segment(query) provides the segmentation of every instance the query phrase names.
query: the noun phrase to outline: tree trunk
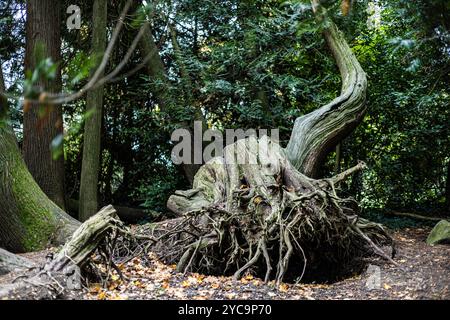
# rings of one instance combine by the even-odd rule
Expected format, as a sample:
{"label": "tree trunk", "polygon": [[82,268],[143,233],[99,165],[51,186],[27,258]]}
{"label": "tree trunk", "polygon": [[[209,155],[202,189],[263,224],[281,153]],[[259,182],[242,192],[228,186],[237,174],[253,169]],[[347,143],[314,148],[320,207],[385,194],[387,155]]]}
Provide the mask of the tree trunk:
{"label": "tree trunk", "polygon": [[318,0],[312,0],[313,9],[318,20],[327,24],[323,34],[340,70],[342,82],[341,95],[326,105],[308,114],[296,119],[289,143],[286,149],[288,160],[301,172],[310,177],[317,177],[321,166],[328,153],[361,122],[365,112],[365,107],[367,84],[366,75],[342,34],[331,20],[327,17],[325,9],[319,5]]}
{"label": "tree trunk", "polygon": [[340,142],[336,147],[335,152],[336,152],[335,159],[334,172],[336,173],[340,172],[341,168],[341,147],[342,147]]}
{"label": "tree trunk", "polygon": [[164,64],[159,54],[159,50],[157,46],[150,27],[146,27],[140,42],[141,53],[143,60],[147,61],[146,64],[147,68],[146,69],[154,84],[152,88],[152,92],[155,96],[161,110],[165,109],[166,105],[170,105],[170,100],[169,91],[165,89],[169,86],[165,70]]}
{"label": "tree trunk", "polygon": [[182,50],[178,42],[176,28],[171,24],[169,24],[169,30],[171,37],[171,41],[173,48],[176,62],[178,65],[180,72],[181,79],[183,84],[183,89],[185,93],[186,103],[192,104],[192,85],[191,78],[185,64],[183,60],[183,55]]}
{"label": "tree trunk", "polygon": [[[154,82],[155,83],[152,89],[159,106],[162,111],[169,112],[174,106],[174,99],[171,98],[169,84],[163,62],[159,54],[159,51],[149,26],[145,31],[141,41],[141,50],[142,58],[147,61],[147,70],[149,75]],[[183,170],[187,179],[188,179],[191,184],[197,171],[201,165],[191,163],[193,164],[182,164]],[[175,38],[175,32],[173,29],[171,33],[172,41],[176,43],[175,52],[175,56],[180,58],[181,54],[180,49]],[[180,127],[192,131],[190,123],[179,123]],[[197,112],[193,120],[201,120],[203,123],[203,117],[200,112]],[[185,83],[191,81],[187,78],[183,78]],[[183,70],[182,64],[179,68]],[[186,73],[181,76],[188,76]]]}
{"label": "tree trunk", "polygon": [[[5,119],[0,124],[0,246],[12,252],[23,252],[43,249],[50,242],[61,244],[74,232],[79,223],[68,215],[48,198],[39,187],[28,170],[22,157],[13,132]],[[0,97],[0,109],[7,110],[7,101],[4,97]],[[0,92],[5,90],[4,83],[0,81]],[[0,76],[3,73],[0,68]]]}
{"label": "tree trunk", "polygon": [[[103,86],[100,86],[88,92],[87,97],[86,111],[89,115],[85,122],[84,132],[83,155],[80,188],[80,196],[79,217],[81,221],[85,221],[98,211],[98,180],[100,161],[101,137],[103,97]],[[107,22],[107,0],[95,0],[93,7],[93,26],[92,55],[101,57],[105,49],[107,40],[106,32]]]}
{"label": "tree trunk", "polygon": [[[147,61],[147,71],[154,83],[152,90],[161,110],[169,113],[171,109],[176,106],[176,100],[170,95],[170,86],[164,64],[159,54],[159,49],[153,36],[151,28],[147,27],[140,42],[141,48],[141,53],[143,60]],[[183,94],[185,98],[185,107],[190,106],[192,97],[191,86],[192,86],[190,77],[182,60],[182,52],[177,40],[176,30],[173,25],[169,24],[169,29],[176,62],[179,65],[180,73],[184,86]],[[190,183],[192,183],[195,175],[202,165],[193,163],[191,164],[182,164],[183,172]],[[192,122],[196,120],[204,122],[204,118],[200,110],[195,110],[195,114]],[[192,123],[184,122],[177,124],[182,128],[184,128],[192,132]],[[192,150],[192,160],[194,150]]]}
{"label": "tree trunk", "polygon": [[447,166],[447,170],[446,187],[445,194],[446,202],[447,216],[450,216],[450,161],[449,161]]}
{"label": "tree trunk", "polygon": [[[63,123],[61,106],[55,105],[35,104],[31,105],[25,104],[23,126],[24,130],[23,151],[24,158],[30,172],[38,184],[48,197],[64,210],[64,157],[61,155],[54,161],[50,145],[56,137],[63,134]],[[27,2],[25,70],[33,71],[40,61],[36,61],[39,55],[34,51],[43,46],[45,57],[50,57],[55,64],[61,61],[61,41],[60,37],[61,19],[61,0],[31,0]],[[52,82],[40,80],[37,85],[48,92],[61,92],[61,72],[59,66],[55,78]]]}

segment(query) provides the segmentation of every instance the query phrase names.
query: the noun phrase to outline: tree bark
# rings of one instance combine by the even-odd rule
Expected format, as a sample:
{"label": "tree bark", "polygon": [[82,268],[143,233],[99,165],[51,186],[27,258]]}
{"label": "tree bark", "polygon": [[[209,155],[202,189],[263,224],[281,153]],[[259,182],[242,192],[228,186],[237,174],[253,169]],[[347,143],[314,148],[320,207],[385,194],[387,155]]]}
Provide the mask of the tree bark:
{"label": "tree bark", "polygon": [[447,165],[447,171],[446,184],[446,188],[445,192],[446,203],[447,215],[450,216],[450,160]]}
{"label": "tree bark", "polygon": [[159,54],[159,50],[157,46],[150,27],[146,27],[140,42],[140,46],[142,58],[147,61],[146,65],[147,67],[146,69],[154,84],[152,87],[152,92],[155,96],[161,110],[164,110],[167,104],[171,104],[169,102],[170,96],[168,95],[169,91],[167,89],[168,85],[168,80],[166,75],[165,68],[164,64]]}
{"label": "tree bark", "polygon": [[80,266],[87,260],[107,234],[113,230],[115,226],[123,227],[123,226],[117,215],[115,208],[110,205],[103,208],[97,213],[91,217],[78,228],[64,246],[53,261],[49,265],[48,270],[53,271],[62,271],[67,265],[72,264]]}
{"label": "tree bark", "polygon": [[323,33],[329,48],[335,59],[341,75],[342,83],[341,95],[326,105],[308,114],[296,119],[289,143],[286,149],[288,160],[301,172],[310,177],[316,178],[323,163],[328,153],[360,123],[363,118],[366,109],[365,105],[366,99],[367,82],[366,75],[346,41],[344,36],[327,16],[325,8],[321,7],[318,0],[311,0],[312,6],[318,20],[326,24]]}
{"label": "tree bark", "polygon": [[[79,217],[81,221],[85,221],[98,211],[98,181],[100,161],[101,139],[102,114],[103,102],[104,86],[100,86],[88,92],[87,97],[86,112],[89,115],[85,122],[84,132],[83,155],[80,188],[80,196]],[[93,7],[93,26],[92,53],[96,58],[100,58],[106,47],[107,38],[106,34],[107,20],[107,0],[95,0]]]}
{"label": "tree bark", "polygon": [[[51,143],[56,137],[63,134],[63,123],[61,106],[55,105],[35,104],[31,105],[25,104],[24,109],[24,119],[23,126],[24,130],[23,151],[24,158],[30,172],[38,184],[48,197],[64,210],[65,205],[64,200],[64,156],[59,156],[55,161],[52,156]],[[45,57],[50,57],[54,63],[59,63],[61,59],[61,41],[60,37],[61,17],[61,0],[31,0],[27,2],[25,70],[33,71],[40,61],[36,61],[37,57],[35,51],[38,47],[43,46]],[[52,82],[41,80],[36,84],[46,91],[55,93],[61,91],[61,72],[59,66],[55,78]]]}
{"label": "tree bark", "polygon": [[[0,125],[0,246],[12,252],[24,252],[42,249],[50,242],[61,244],[70,236],[79,224],[48,198],[44,192],[40,189],[28,170],[22,157],[14,134],[7,122],[7,118],[3,118]],[[0,109],[7,110],[8,101],[4,96],[0,96]],[[0,81],[0,91],[5,92],[4,83]],[[3,79],[2,71],[0,67],[0,74]]]}
{"label": "tree bark", "polygon": [[26,270],[30,268],[36,267],[35,263],[27,259],[17,255],[11,253],[5,250],[0,248],[0,275],[3,275],[13,271],[21,271]]}
{"label": "tree bark", "polygon": [[335,150],[336,156],[335,154],[335,159],[334,172],[336,173],[340,172],[341,168],[341,162],[342,158],[341,153],[341,148],[342,146],[340,142],[339,145],[338,143]]}

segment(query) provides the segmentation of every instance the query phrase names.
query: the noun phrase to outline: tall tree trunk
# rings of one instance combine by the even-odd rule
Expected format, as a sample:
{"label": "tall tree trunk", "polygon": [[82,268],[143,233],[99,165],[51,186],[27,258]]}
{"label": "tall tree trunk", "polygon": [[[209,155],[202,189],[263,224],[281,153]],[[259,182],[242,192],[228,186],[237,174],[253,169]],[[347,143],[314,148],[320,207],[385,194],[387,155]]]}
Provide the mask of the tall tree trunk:
{"label": "tall tree trunk", "polygon": [[[25,162],[33,177],[45,193],[60,207],[64,209],[64,157],[60,156],[54,161],[50,147],[53,140],[59,135],[63,135],[63,127],[62,110],[60,106],[39,104],[24,108],[24,129],[23,152]],[[34,70],[39,62],[35,51],[39,46],[43,46],[45,57],[49,57],[55,62],[61,62],[61,41],[60,37],[61,9],[60,0],[28,0],[26,10],[27,21],[26,26],[26,39],[25,70]],[[59,67],[53,82],[41,81],[37,84],[49,92],[61,92],[61,73]]]}
{"label": "tall tree trunk", "polygon": [[331,20],[327,18],[326,9],[320,6],[318,0],[311,0],[317,19],[325,22],[327,27],[323,31],[327,44],[335,59],[341,75],[342,83],[341,95],[326,105],[308,114],[296,119],[289,143],[286,149],[288,159],[299,171],[310,177],[317,177],[321,167],[328,153],[361,122],[366,109],[365,105],[367,84],[366,75],[342,34]]}
{"label": "tall tree trunk", "polygon": [[341,168],[341,159],[342,161],[341,148],[342,146],[340,142],[339,145],[338,143],[335,150],[336,156],[335,154],[335,159],[334,172],[336,173],[340,172]]}
{"label": "tall tree trunk", "polygon": [[[169,30],[176,63],[178,65],[183,86],[183,99],[185,106],[194,106],[195,104],[192,94],[192,83],[190,75],[188,71],[185,63],[183,59],[183,53],[181,48],[178,42],[176,28],[171,24],[169,24]],[[194,183],[193,182],[195,175],[202,165],[198,164],[183,164],[183,170],[186,176],[190,183]],[[202,121],[202,129],[208,128],[204,117],[199,107],[195,107],[194,112],[194,116],[193,121]],[[185,128],[192,132],[192,123],[191,125],[187,122],[180,124],[180,125]],[[194,155],[195,149],[192,146],[191,152],[191,159],[194,160]],[[194,137],[192,137],[191,145],[194,146]]]}
{"label": "tall tree trunk", "polygon": [[[183,86],[185,93],[186,102],[190,104],[192,103],[192,83],[191,78],[185,64],[183,60],[183,55],[182,50],[178,42],[177,37],[177,33],[175,27],[171,24],[169,24],[169,30],[171,37],[171,41],[174,52],[176,62],[178,65]],[[199,114],[196,114],[196,117],[199,118]]]}
{"label": "tall tree trunk", "polygon": [[[57,243],[63,243],[80,224],[68,215],[48,198],[39,187],[28,170],[22,157],[12,129],[7,122],[7,118],[2,118],[0,123],[0,246],[10,251],[17,252],[23,252],[41,249],[50,242]],[[0,110],[7,110],[7,99],[0,95]],[[0,92],[5,91],[4,81],[0,81]],[[0,67],[0,80],[3,80],[2,71]]]}
{"label": "tall tree trunk", "polygon": [[[149,26],[145,31],[141,41],[141,50],[142,58],[148,61],[147,64],[147,70],[149,75],[155,83],[152,89],[161,110],[168,112],[174,105],[174,100],[171,99],[168,80],[164,65],[159,53],[159,51]],[[192,183],[196,172],[197,172],[201,165],[197,164],[183,164],[183,170],[190,183]],[[171,29],[171,36],[172,44],[175,44],[174,50],[177,61],[179,64],[181,61],[181,51],[177,41],[176,40],[176,34],[174,29]],[[184,68],[184,64],[180,64],[181,75],[185,84],[188,85],[190,81],[189,76]],[[193,121],[198,120],[203,122],[203,117],[198,109],[195,115]],[[179,123],[180,127],[185,128],[191,131],[192,127],[189,123]]]}
{"label": "tall tree trunk", "polygon": [[445,196],[446,198],[446,202],[447,216],[450,216],[450,162],[449,160],[447,167],[447,172]]}
{"label": "tall tree trunk", "polygon": [[165,109],[166,105],[170,104],[169,102],[170,96],[168,95],[169,91],[167,89],[168,85],[168,80],[166,74],[164,65],[162,60],[159,54],[159,50],[157,46],[150,27],[146,27],[140,42],[140,46],[142,58],[147,61],[146,66],[147,73],[155,84],[152,88],[153,93],[159,105],[160,109]]}
{"label": "tall tree trunk", "polygon": [[[81,176],[79,216],[80,220],[84,221],[97,212],[98,208],[98,180],[100,160],[101,138],[102,115],[103,95],[104,86],[101,86],[88,92],[87,97],[87,113],[92,113],[86,120],[84,134],[83,155]],[[101,56],[105,49],[107,40],[106,32],[107,22],[107,0],[95,0],[93,7],[93,25],[92,54],[95,56]]]}

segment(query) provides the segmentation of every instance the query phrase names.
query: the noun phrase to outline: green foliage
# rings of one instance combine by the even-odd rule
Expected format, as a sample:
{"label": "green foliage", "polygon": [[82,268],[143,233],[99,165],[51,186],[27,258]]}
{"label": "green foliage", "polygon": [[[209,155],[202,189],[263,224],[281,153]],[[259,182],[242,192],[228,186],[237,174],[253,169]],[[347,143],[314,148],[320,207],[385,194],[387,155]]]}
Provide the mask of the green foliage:
{"label": "green foliage", "polygon": [[142,201],[141,205],[142,207],[161,212],[165,212],[167,199],[174,191],[174,187],[178,185],[179,183],[177,176],[180,171],[172,169],[168,174],[164,176],[160,175],[156,175],[157,179],[145,180],[140,181],[140,185],[136,191],[131,195],[134,197]]}
{"label": "green foliage", "polygon": [[[341,83],[339,72],[321,35],[322,26],[315,21],[308,1],[248,0],[182,0],[172,1],[158,0],[143,8],[136,6],[127,18],[117,46],[109,60],[107,71],[117,66],[131,44],[139,26],[148,18],[167,74],[167,79],[149,77],[144,67],[131,76],[120,78],[105,86],[104,113],[102,136],[102,154],[99,190],[102,201],[141,206],[164,211],[167,198],[176,188],[185,188],[188,183],[179,168],[170,163],[171,142],[170,135],[174,129],[190,124],[201,114],[210,128],[279,128],[282,145],[287,142],[295,119],[330,101],[339,94]],[[424,1],[393,0],[373,1],[352,1],[351,11],[344,15],[338,0],[321,1],[327,6],[368,75],[367,116],[354,133],[342,142],[340,165],[341,171],[364,159],[370,169],[356,176],[341,188],[340,192],[357,197],[367,210],[388,208],[429,209],[442,210],[444,206],[450,149],[450,94],[448,90],[450,61],[449,2],[442,0]],[[77,91],[85,84],[97,58],[89,54],[91,25],[87,18],[80,31],[72,32],[63,29],[64,46],[62,64],[64,88]],[[81,99],[64,106],[65,125],[71,128],[65,137],[66,180],[69,196],[76,195],[79,182],[85,101]],[[23,23],[8,29],[8,16],[0,13],[0,55],[10,68],[9,77],[14,79],[23,73],[20,56],[24,37]],[[29,96],[37,95],[35,85],[38,79],[50,80],[58,65],[44,58],[35,70],[28,74],[25,83],[16,85],[13,90],[23,89]],[[109,2],[108,31],[112,30],[125,1]],[[123,70],[132,70],[143,62],[138,48]],[[324,177],[335,173],[335,155],[332,151],[323,170]],[[83,14],[88,17],[92,9],[92,1],[79,1]],[[168,24],[174,27],[180,52],[175,52]],[[158,89],[165,93],[167,106],[161,107],[155,93]],[[21,113],[15,106],[11,111],[17,129]]]}
{"label": "green foliage", "polygon": [[83,80],[87,79],[91,71],[97,64],[97,60],[102,57],[94,57],[93,55],[89,55],[82,51],[76,54],[75,56],[68,64],[65,71],[66,76],[67,88],[70,90],[75,88],[77,84],[79,84]]}
{"label": "green foliage", "polygon": [[358,35],[353,41],[353,48],[369,77],[368,111],[364,122],[351,137],[344,142],[344,157],[351,162],[361,159],[367,161],[371,169],[364,174],[359,196],[366,207],[413,208],[418,209],[433,208],[437,209],[444,205],[445,182],[448,177],[445,169],[450,159],[450,112],[448,108],[450,97],[448,91],[450,54],[448,53],[449,33],[433,13],[434,22],[423,14],[444,2],[436,1],[432,3],[418,2],[418,3],[386,1],[381,9],[381,23],[378,28],[370,29],[361,21],[356,27],[354,33]]}
{"label": "green foliage", "polygon": [[43,82],[50,82],[55,80],[56,74],[58,67],[58,63],[53,62],[51,58],[46,58],[44,52],[45,50],[43,44],[37,44],[35,52],[36,60],[38,61],[35,70],[26,70],[26,75],[25,80],[23,84],[24,91],[23,96],[29,99],[37,99],[42,90],[39,84]]}

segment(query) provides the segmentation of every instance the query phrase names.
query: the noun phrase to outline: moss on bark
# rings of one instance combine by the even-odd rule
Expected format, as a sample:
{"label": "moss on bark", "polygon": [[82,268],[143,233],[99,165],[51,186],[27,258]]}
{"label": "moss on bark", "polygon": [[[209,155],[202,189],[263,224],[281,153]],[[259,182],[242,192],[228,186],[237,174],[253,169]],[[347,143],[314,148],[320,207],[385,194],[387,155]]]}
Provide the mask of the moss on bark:
{"label": "moss on bark", "polygon": [[[71,233],[78,227],[79,223],[68,215],[48,198],[36,183],[27,168],[23,159],[14,134],[8,123],[7,113],[8,107],[8,101],[4,96],[0,96],[0,110],[2,110],[0,118],[0,246],[12,252],[23,252],[36,250],[44,248],[49,242],[60,243],[64,242]],[[0,68],[0,92],[6,91],[3,81],[2,71]]]}
{"label": "moss on bark", "polygon": [[41,249],[52,242],[62,243],[70,233],[78,226],[78,222],[69,216],[46,196],[36,183],[27,168],[22,158],[13,133],[9,127],[2,127],[0,133],[0,245],[11,251],[23,252]]}

